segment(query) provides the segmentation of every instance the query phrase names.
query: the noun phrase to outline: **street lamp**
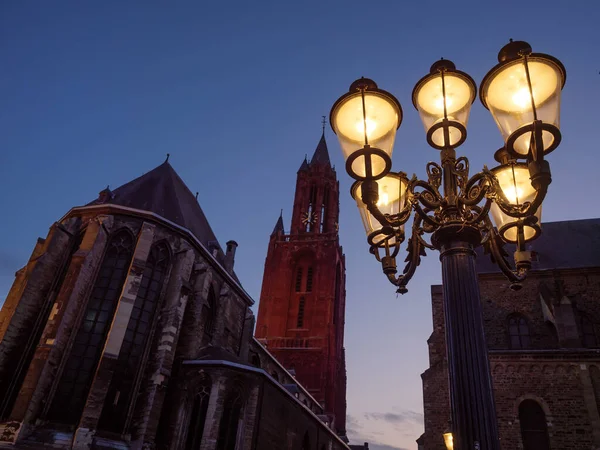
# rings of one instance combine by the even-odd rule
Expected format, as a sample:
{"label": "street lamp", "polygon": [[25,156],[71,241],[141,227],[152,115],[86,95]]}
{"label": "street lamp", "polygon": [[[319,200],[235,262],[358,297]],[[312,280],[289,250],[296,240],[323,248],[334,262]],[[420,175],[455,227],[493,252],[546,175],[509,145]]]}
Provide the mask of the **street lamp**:
{"label": "street lamp", "polygon": [[[524,245],[540,236],[541,205],[551,181],[549,163],[543,158],[560,144],[559,118],[560,96],[566,77],[564,66],[552,56],[534,53],[528,43],[513,40],[499,51],[499,63],[485,76],[480,89],[481,102],[493,115],[506,144],[494,156],[499,165],[491,170],[487,168],[469,178],[469,159],[456,156],[455,148],[465,142],[470,109],[477,92],[475,82],[450,61],[442,59],[433,64],[429,73],[418,82],[413,91],[412,100],[422,120],[429,145],[440,152],[440,163],[430,162],[426,165],[427,181],[391,172],[391,157],[395,134],[402,120],[402,108],[394,96],[380,89],[372,79],[360,78],[331,108],[330,123],[340,142],[349,175],[356,180],[351,191],[361,214],[371,252],[381,263],[384,274],[403,294],[426,249],[439,249],[442,270],[446,334],[454,444],[457,449],[499,450],[499,445],[494,400],[482,320],[479,289],[475,265],[475,248],[482,245],[510,281],[512,289],[519,289],[531,266],[531,254]],[[396,258],[405,239],[405,225],[414,211],[412,229],[407,244],[407,263],[401,275],[397,275]],[[506,258],[504,243],[515,244],[514,267]]]}

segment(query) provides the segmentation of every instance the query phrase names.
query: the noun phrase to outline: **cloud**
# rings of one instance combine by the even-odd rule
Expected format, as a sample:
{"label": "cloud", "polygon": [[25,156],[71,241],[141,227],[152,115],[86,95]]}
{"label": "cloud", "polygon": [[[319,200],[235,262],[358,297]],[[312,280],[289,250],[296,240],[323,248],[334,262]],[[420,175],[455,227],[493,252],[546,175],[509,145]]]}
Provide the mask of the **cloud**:
{"label": "cloud", "polygon": [[393,446],[381,443],[379,439],[375,436],[381,436],[382,432],[372,431],[365,431],[363,426],[357,418],[347,414],[347,434],[350,440],[351,444],[358,445],[362,444],[364,442],[369,442],[369,450],[409,450],[405,448]]}
{"label": "cloud", "polygon": [[375,412],[365,413],[364,416],[367,420],[384,421],[393,424],[401,424],[409,422],[423,423],[423,414],[413,411],[408,410],[401,412],[384,412],[386,413],[379,412]]}
{"label": "cloud", "polygon": [[369,450],[409,450],[403,447],[396,447],[383,444],[375,444],[369,443]]}

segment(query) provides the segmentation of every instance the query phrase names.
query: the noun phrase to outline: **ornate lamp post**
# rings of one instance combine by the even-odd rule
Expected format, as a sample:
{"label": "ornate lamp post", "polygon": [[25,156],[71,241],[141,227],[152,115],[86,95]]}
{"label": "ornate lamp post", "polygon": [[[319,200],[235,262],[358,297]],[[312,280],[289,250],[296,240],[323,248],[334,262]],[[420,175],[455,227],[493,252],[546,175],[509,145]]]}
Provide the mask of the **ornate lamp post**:
{"label": "ornate lamp post", "polygon": [[[531,254],[524,245],[540,235],[541,204],[551,181],[549,165],[544,158],[560,143],[559,118],[560,95],[567,73],[559,60],[547,55],[534,53],[528,43],[511,41],[498,54],[499,63],[485,76],[480,89],[480,99],[493,116],[505,140],[505,146],[494,154],[499,165],[491,170],[484,166],[482,171],[469,178],[469,163],[465,157],[456,157],[455,149],[465,141],[469,113],[476,96],[476,83],[449,60],[438,60],[414,88],[412,98],[424,125],[429,146],[440,151],[441,163],[428,162],[426,181],[391,171],[391,158],[395,135],[402,121],[402,108],[394,96],[378,88],[373,80],[362,78],[351,84],[349,92],[336,101],[331,110],[330,123],[338,138],[346,160],[346,171],[356,180],[350,192],[357,203],[366,231],[371,253],[381,262],[384,273],[402,294],[428,248],[439,250],[442,268],[444,303],[454,445],[458,449],[499,449],[494,400],[482,320],[479,289],[475,265],[475,248],[481,244],[510,280],[512,289],[518,289],[531,265]],[[412,229],[407,244],[407,264],[401,275],[397,275],[396,258],[405,239],[404,226],[414,210]],[[514,268],[506,258],[504,242],[516,244]],[[432,235],[429,243],[425,238],[426,233]]]}

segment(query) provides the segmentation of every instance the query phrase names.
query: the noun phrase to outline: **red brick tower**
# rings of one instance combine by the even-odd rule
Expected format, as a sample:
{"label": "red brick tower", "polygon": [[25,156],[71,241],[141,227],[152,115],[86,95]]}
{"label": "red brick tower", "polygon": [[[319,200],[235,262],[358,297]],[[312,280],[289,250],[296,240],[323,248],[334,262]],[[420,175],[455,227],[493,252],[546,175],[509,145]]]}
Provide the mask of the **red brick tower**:
{"label": "red brick tower", "polygon": [[298,171],[290,234],[284,232],[283,220],[280,216],[270,237],[266,261],[256,329],[256,336],[286,368],[295,370],[296,378],[324,407],[326,412],[333,417],[333,425],[339,435],[345,436],[346,402],[346,374],[343,342],[344,338],[345,303],[345,259],[339,241],[338,230],[339,208],[339,184],[330,162],[326,142],[323,134],[310,162],[305,159]]}

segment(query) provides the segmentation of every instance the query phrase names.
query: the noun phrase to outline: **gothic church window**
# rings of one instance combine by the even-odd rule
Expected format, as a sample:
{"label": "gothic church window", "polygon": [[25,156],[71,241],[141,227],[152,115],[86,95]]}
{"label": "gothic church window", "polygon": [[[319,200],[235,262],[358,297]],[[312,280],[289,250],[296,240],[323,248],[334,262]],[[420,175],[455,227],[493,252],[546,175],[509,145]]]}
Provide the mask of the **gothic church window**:
{"label": "gothic church window", "polygon": [[163,241],[151,247],[124,337],[118,360],[111,382],[99,422],[99,428],[117,433],[123,432],[127,419],[129,407],[136,397],[135,392],[136,381],[144,367],[143,355],[147,345],[166,275],[169,269],[170,256],[168,246]]}
{"label": "gothic church window", "polygon": [[199,392],[194,398],[192,406],[188,428],[185,450],[195,450],[200,448],[202,441],[203,433],[206,419],[209,400],[210,396],[211,384],[209,378],[204,378],[200,385]]}
{"label": "gothic church window", "polygon": [[594,348],[598,346],[595,332],[594,325],[587,315],[580,313],[578,314],[579,324],[579,329],[581,340],[583,347],[588,348]]}
{"label": "gothic church window", "polygon": [[69,424],[73,424],[77,422],[83,408],[104,344],[114,314],[133,254],[134,238],[128,230],[121,230],[113,235],[108,242],[106,251],[81,324],[76,334],[72,349],[66,362],[47,416],[48,420]]}
{"label": "gothic church window", "polygon": [[14,405],[32,359],[45,327],[52,308],[68,271],[73,254],[78,250],[82,242],[86,230],[84,227],[74,238],[70,247],[68,256],[64,261],[60,273],[53,283],[53,286],[39,311],[37,319],[33,325],[28,331],[28,340],[7,353],[4,360],[5,372],[0,380],[0,418],[8,418]]}
{"label": "gothic church window", "polygon": [[510,348],[513,349],[525,349],[530,347],[530,338],[529,327],[525,317],[519,314],[512,314],[508,320],[508,329]]}
{"label": "gothic church window", "polygon": [[305,301],[305,297],[301,297],[299,301],[298,313],[297,318],[297,328],[303,328],[304,324],[304,317]]}
{"label": "gothic church window", "polygon": [[239,426],[243,405],[243,396],[240,388],[236,386],[227,396],[224,403],[222,415],[219,428],[216,450],[235,450],[236,446]]}
{"label": "gothic church window", "polygon": [[208,296],[206,304],[202,308],[202,312],[204,323],[204,332],[203,345],[207,345],[212,339],[215,330],[216,322],[217,308],[216,297],[213,289],[211,285]]}
{"label": "gothic church window", "polygon": [[546,418],[543,410],[539,404],[533,400],[528,399],[523,401],[519,406],[519,417],[523,447],[524,450],[549,450],[550,448],[548,432]]}

